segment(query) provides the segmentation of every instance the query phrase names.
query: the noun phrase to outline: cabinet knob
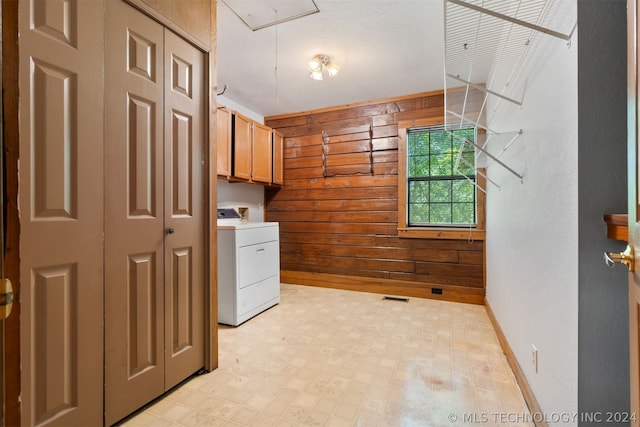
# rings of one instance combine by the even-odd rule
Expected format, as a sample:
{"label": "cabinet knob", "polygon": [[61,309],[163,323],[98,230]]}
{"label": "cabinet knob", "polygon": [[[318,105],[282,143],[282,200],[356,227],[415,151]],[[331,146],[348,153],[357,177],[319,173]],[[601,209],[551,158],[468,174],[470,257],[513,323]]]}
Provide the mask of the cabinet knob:
{"label": "cabinet knob", "polygon": [[170,228],[172,227],[168,228],[166,232],[168,233],[166,234],[174,234],[175,231],[174,228]]}

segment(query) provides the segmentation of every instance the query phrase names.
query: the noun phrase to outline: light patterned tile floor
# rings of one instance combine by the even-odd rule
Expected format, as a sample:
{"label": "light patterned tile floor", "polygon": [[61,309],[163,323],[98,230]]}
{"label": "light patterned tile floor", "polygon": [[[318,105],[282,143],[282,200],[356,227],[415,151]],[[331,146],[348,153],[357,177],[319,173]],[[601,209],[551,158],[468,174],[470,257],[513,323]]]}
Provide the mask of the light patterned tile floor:
{"label": "light patterned tile floor", "polygon": [[383,300],[383,295],[283,284],[281,288],[281,303],[237,327],[219,326],[219,368],[211,373],[195,377],[123,423],[130,427],[173,426],[324,426],[407,427],[481,425],[494,426],[533,426],[526,422],[529,413],[483,306],[414,298],[407,302]]}

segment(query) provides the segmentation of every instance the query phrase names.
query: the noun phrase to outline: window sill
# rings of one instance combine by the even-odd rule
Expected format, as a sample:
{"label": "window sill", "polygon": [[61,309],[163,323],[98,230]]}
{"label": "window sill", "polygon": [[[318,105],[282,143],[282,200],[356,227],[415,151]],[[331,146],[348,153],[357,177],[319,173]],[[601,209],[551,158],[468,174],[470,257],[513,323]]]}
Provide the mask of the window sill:
{"label": "window sill", "polygon": [[397,228],[399,238],[411,238],[434,239],[466,240],[472,239],[475,240],[485,240],[486,230],[455,228],[419,228],[414,227],[410,228]]}

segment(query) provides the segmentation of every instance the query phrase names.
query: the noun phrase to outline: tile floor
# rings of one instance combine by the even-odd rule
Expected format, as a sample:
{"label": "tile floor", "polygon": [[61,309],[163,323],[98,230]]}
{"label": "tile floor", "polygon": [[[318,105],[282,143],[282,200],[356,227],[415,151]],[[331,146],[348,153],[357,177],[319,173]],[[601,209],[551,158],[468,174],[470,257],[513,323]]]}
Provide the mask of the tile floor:
{"label": "tile floor", "polygon": [[124,426],[383,426],[458,426],[463,425],[532,426],[522,421],[528,416],[527,408],[484,309],[480,306],[412,298],[407,302],[383,300],[383,295],[283,284],[280,304],[235,328],[221,325],[219,333],[220,367],[211,373],[195,377],[146,409],[125,421]]}

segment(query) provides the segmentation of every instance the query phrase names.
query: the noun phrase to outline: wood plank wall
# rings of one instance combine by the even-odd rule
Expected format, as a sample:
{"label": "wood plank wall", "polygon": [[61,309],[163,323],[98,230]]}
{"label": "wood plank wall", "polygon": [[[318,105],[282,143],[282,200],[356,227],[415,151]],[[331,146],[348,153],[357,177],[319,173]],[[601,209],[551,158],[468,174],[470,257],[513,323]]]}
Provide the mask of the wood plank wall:
{"label": "wood plank wall", "polygon": [[443,91],[423,94],[325,110],[267,118],[266,124],[284,134],[284,185],[280,188],[268,188],[265,195],[266,220],[280,222],[281,274],[283,282],[376,292],[388,294],[434,298],[482,304],[484,295],[484,241],[399,238],[397,233],[398,207],[398,121],[428,118],[443,118],[444,108]]}

